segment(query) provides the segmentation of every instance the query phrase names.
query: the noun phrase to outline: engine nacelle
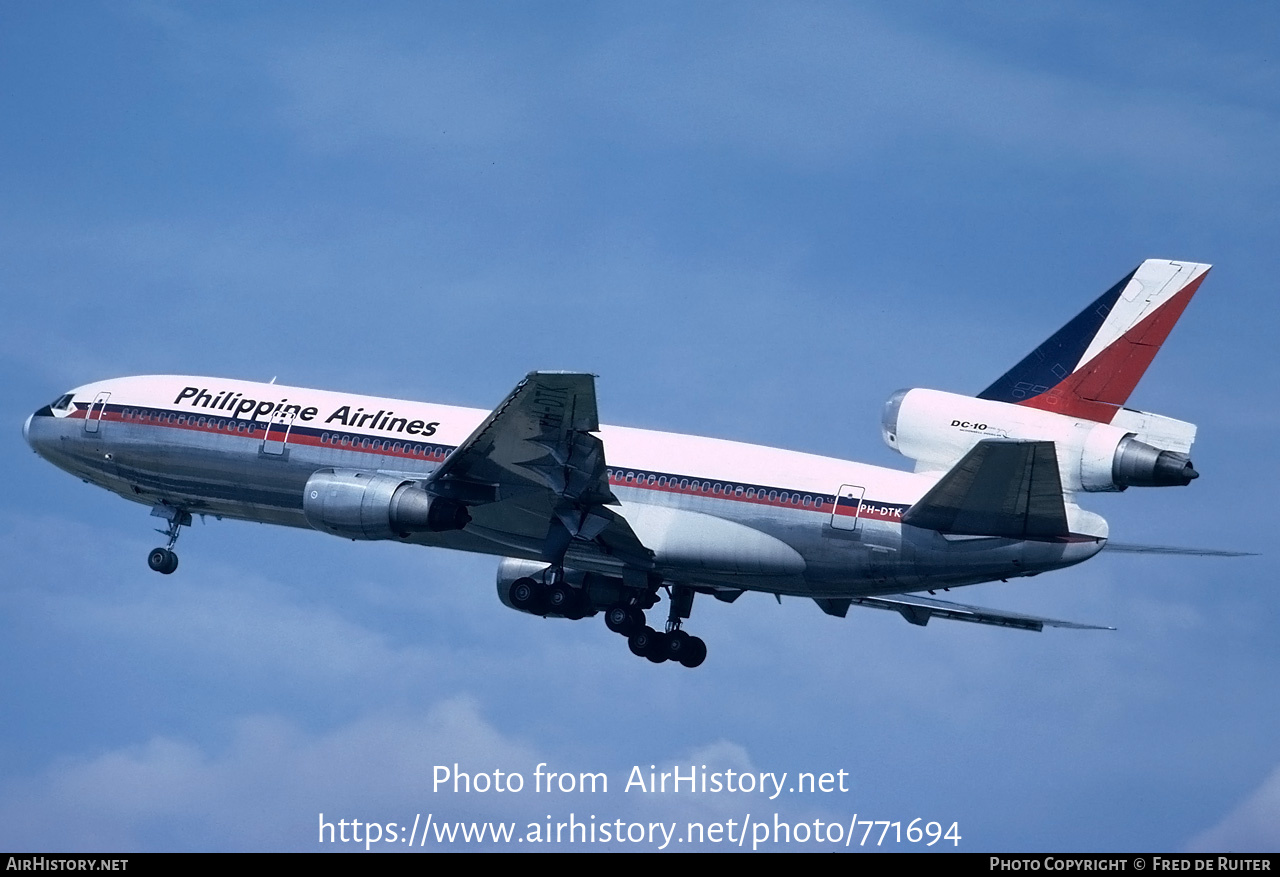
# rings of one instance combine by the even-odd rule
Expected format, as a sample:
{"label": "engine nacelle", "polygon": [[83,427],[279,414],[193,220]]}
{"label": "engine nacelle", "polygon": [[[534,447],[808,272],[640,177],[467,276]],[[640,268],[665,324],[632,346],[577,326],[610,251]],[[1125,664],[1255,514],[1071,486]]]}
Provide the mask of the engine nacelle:
{"label": "engine nacelle", "polygon": [[[1184,486],[1198,476],[1187,454],[1195,434],[1195,425],[1156,415],[1121,409],[1111,424],[1105,424],[1028,407],[923,389],[897,391],[886,403],[882,417],[882,434],[888,446],[917,462],[917,471],[949,469],[979,442],[988,439],[1054,441],[1063,488],[1068,491],[1119,491],[1131,486]],[[1164,448],[1147,443],[1144,438],[1160,442]]]}
{"label": "engine nacelle", "polygon": [[462,503],[432,495],[416,481],[395,476],[356,470],[323,469],[316,472],[307,480],[303,496],[303,510],[308,523],[317,530],[345,538],[370,540],[403,538],[415,532],[435,532],[462,529],[471,519]]}

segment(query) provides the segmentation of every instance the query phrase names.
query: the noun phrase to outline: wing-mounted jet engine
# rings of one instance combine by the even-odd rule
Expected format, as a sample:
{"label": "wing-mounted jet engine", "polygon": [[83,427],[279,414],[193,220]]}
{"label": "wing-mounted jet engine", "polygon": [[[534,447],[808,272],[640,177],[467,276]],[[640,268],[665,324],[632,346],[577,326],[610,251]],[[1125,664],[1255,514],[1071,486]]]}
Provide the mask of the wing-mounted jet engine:
{"label": "wing-mounted jet engine", "polygon": [[321,469],[310,476],[304,488],[303,509],[307,522],[317,530],[344,538],[372,540],[402,538],[416,532],[439,532],[463,529],[471,519],[464,505],[454,500],[433,495],[417,481],[384,474],[357,470]]}

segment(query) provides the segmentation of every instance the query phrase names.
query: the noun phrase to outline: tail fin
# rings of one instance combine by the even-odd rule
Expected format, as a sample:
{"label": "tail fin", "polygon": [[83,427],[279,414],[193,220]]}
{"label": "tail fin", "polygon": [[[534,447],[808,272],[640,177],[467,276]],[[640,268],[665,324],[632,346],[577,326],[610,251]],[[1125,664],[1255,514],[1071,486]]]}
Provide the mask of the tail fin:
{"label": "tail fin", "polygon": [[1109,424],[1128,398],[1210,268],[1207,264],[1147,259],[977,397],[1026,406]]}

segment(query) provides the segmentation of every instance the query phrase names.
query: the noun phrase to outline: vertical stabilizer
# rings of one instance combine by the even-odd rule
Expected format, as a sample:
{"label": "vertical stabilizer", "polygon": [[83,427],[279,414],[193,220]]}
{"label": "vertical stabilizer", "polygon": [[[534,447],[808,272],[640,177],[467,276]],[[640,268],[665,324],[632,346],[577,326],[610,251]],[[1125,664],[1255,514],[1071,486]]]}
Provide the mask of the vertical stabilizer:
{"label": "vertical stabilizer", "polygon": [[1210,268],[1207,264],[1148,259],[1126,276],[1009,371],[979,394],[978,398],[1020,405],[1109,424],[1132,392]]}

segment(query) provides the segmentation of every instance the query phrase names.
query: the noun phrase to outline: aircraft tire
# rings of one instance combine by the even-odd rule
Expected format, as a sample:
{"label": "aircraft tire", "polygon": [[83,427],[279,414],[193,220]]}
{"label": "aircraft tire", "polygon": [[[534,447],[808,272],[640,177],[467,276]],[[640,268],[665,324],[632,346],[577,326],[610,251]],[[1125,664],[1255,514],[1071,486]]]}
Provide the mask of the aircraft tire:
{"label": "aircraft tire", "polygon": [[675,630],[667,634],[665,645],[665,655],[668,660],[682,661],[682,658],[689,649],[690,635],[682,630]]}
{"label": "aircraft tire", "polygon": [[580,620],[586,616],[587,602],[585,592],[565,584],[558,584],[550,587],[547,592],[547,603],[550,612],[554,612],[569,620]]}
{"label": "aircraft tire", "polygon": [[535,580],[526,576],[515,580],[510,587],[508,594],[511,604],[519,610],[539,615],[545,615],[545,588]]}
{"label": "aircraft tire", "polygon": [[666,661],[669,657],[668,648],[667,644],[669,637],[667,633],[655,631],[650,644],[647,648],[644,656],[650,661],[654,663],[661,663]]}
{"label": "aircraft tire", "polygon": [[546,587],[544,603],[547,613],[570,618],[575,600],[575,594],[572,588],[565,584],[559,583]]}
{"label": "aircraft tire", "polygon": [[148,557],[148,565],[152,570],[166,575],[174,572],[178,565],[178,558],[175,552],[163,548],[156,548],[151,551]]}
{"label": "aircraft tire", "polygon": [[634,609],[624,604],[615,604],[606,611],[605,619],[606,625],[612,632],[627,636],[639,631],[646,625],[642,610]]}
{"label": "aircraft tire", "polygon": [[628,645],[632,653],[640,657],[644,657],[653,662],[659,663],[665,660],[665,634],[661,634],[650,627],[646,626],[628,637]]}
{"label": "aircraft tire", "polygon": [[688,643],[686,649],[678,659],[681,664],[686,667],[691,669],[701,665],[705,659],[707,654],[707,649],[704,641],[698,637],[689,637]]}

